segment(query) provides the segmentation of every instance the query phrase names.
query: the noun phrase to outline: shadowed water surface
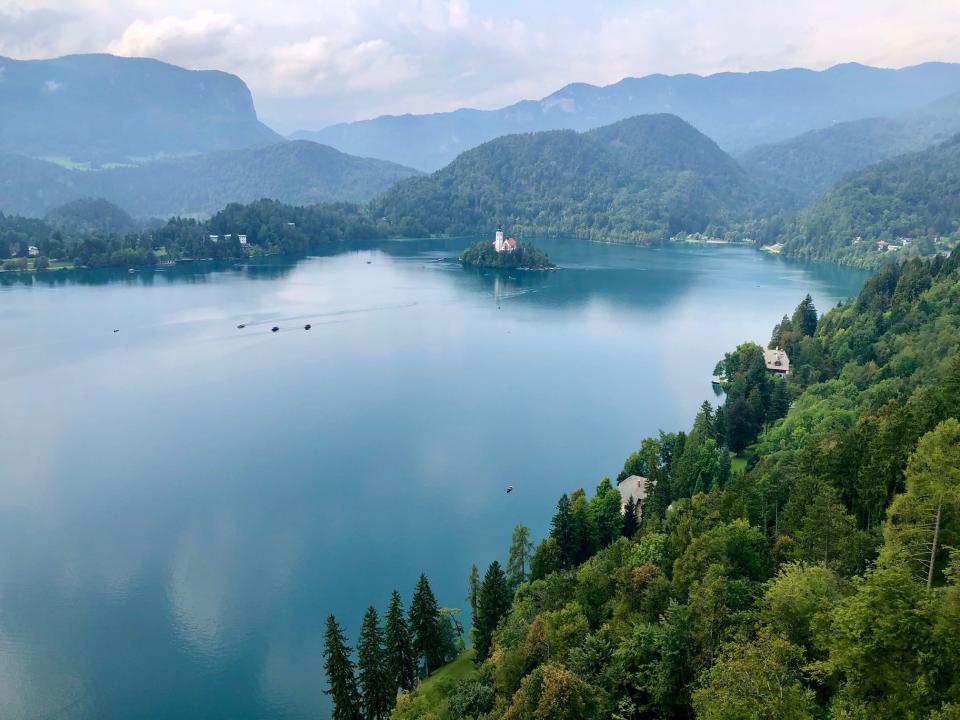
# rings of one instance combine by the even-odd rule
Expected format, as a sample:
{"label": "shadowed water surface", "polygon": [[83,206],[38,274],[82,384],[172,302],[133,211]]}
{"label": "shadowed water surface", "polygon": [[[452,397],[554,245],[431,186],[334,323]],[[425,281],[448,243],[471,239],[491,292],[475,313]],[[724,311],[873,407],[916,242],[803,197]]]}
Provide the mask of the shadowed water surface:
{"label": "shadowed water surface", "polygon": [[685,429],[702,400],[713,397],[709,377],[721,354],[743,340],[767,341],[772,325],[810,291],[820,309],[856,292],[866,276],[857,270],[802,265],[735,247],[640,248],[555,241],[541,243],[563,270],[551,273],[470,271],[451,262],[466,240],[374,243],[308,259],[182,266],[165,272],[90,271],[29,276],[0,275],[0,439],[5,449],[0,471],[0,718],[132,719],[311,718],[328,716],[321,657],[323,620],[332,611],[355,640],[363,610],[372,602],[382,611],[393,587],[408,598],[420,570],[427,570],[442,606],[463,607],[469,565],[503,558],[513,525],[524,521],[539,539],[560,493],[616,474],[625,456],[657,428]]}

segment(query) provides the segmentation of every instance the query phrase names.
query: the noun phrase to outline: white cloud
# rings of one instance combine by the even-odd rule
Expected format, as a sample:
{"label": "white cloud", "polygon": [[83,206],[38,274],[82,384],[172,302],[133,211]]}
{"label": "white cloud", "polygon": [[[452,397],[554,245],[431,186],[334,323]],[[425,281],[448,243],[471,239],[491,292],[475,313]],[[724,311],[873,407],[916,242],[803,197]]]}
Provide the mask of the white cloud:
{"label": "white cloud", "polygon": [[724,4],[706,0],[612,0],[596,4],[493,0],[329,0],[307,6],[295,0],[260,3],[224,0],[168,0],[161,5],[147,0],[31,0],[30,4],[0,0],[0,54],[28,57],[83,51],[109,51],[126,55],[147,55],[194,68],[216,68],[237,73],[249,83],[264,118],[285,130],[389,112],[428,112],[465,106],[499,107],[524,97],[539,98],[571,81],[610,83],[628,75],[761,69],[789,66],[823,67],[848,60],[896,67],[930,59],[960,61],[960,4],[953,0],[930,0],[910,4],[892,0],[735,0]]}

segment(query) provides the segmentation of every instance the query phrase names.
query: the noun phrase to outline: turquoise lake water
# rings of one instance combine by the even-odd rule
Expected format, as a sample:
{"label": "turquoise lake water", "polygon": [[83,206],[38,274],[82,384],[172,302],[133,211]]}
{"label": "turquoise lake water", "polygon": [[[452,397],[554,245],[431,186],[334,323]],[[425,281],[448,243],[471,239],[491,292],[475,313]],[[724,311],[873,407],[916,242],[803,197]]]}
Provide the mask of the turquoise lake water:
{"label": "turquoise lake water", "polygon": [[687,428],[702,400],[715,398],[709,382],[715,362],[742,340],[768,341],[771,327],[809,292],[821,310],[857,292],[866,275],[860,271],[795,263],[734,246],[690,246],[655,249],[555,241],[540,244],[563,269],[552,273],[466,271],[450,261],[468,241],[382,242],[306,259],[182,266],[168,272],[82,271],[31,278],[0,275],[0,653],[0,718],[159,719],[324,718],[329,711],[321,660],[323,619],[333,611],[355,641],[363,610],[371,603],[383,610],[394,587],[408,600],[419,572],[426,571],[442,606],[464,607],[469,566],[504,558],[513,525],[523,521],[541,538],[559,494],[615,474],[646,434]]}

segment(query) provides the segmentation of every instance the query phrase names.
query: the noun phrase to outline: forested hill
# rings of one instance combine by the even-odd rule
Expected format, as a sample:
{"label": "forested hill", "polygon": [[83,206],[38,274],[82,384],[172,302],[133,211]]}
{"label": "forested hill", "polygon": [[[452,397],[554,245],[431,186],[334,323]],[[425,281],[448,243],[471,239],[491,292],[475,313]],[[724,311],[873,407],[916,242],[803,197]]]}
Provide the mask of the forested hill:
{"label": "forested hill", "polygon": [[960,93],[954,93],[926,107],[897,116],[866,119],[841,123],[812,131],[779,143],[756,147],[738,158],[746,171],[792,196],[797,207],[805,206],[830,188],[832,184],[847,173],[904,153],[919,151],[948,139],[960,130]]}
{"label": "forested hill", "polygon": [[[960,133],[949,140],[926,150],[893,158],[846,176],[819,200],[785,225],[780,238],[785,253],[798,257],[827,260],[867,266],[911,254],[929,254],[953,245],[960,239]],[[894,243],[898,249],[877,251],[877,243],[881,240]],[[902,246],[905,237],[909,245]]]}
{"label": "forested hill", "polygon": [[347,155],[329,147],[306,141],[295,141],[156,161],[147,164],[98,170],[69,170],[45,161],[10,155],[0,157],[0,211],[28,215],[42,215],[54,207],[85,196],[105,198],[136,217],[209,216],[232,202],[251,202],[265,197],[296,205],[343,201],[358,202],[366,201],[401,179],[416,175],[417,171],[384,161]]}
{"label": "forested hill", "polygon": [[[786,380],[767,375],[760,346],[748,341],[722,359],[728,393],[723,408],[702,407],[689,432],[667,432],[642,440],[619,474],[648,478],[641,520],[620,513],[621,494],[604,478],[592,494],[579,488],[559,498],[549,534],[532,550],[522,527],[515,531],[504,573],[498,561],[464,579],[472,609],[477,671],[463,680],[401,694],[391,720],[577,720],[698,718],[702,720],[857,718],[954,720],[960,716],[960,348],[960,250],[950,256],[887,267],[867,283],[859,296],[819,318],[808,297],[775,328],[771,342],[790,351],[792,371]],[[383,689],[370,678],[384,677],[388,691],[408,687],[388,672],[408,655],[401,645],[376,646],[377,633],[361,635],[359,691],[346,664],[326,666],[341,717]],[[436,652],[431,626],[419,617],[412,645],[416,658]]]}
{"label": "forested hill", "polygon": [[387,116],[335,125],[317,132],[301,132],[295,136],[325,143],[349,153],[386,159],[428,171],[442,168],[460,153],[501,135],[557,129],[588,130],[640,114],[670,112],[688,121],[732,153],[741,153],[756,145],[776,142],[838,122],[895,114],[924,105],[960,89],[960,64],[930,63],[899,69],[884,69],[849,63],[818,71],[799,68],[740,73],[725,72],[704,77],[692,74],[633,77],[602,87],[581,83],[571,84],[540,100],[526,100],[495,110],[461,109],[440,114]]}
{"label": "forested hill", "polygon": [[281,137],[258,121],[250,92],[244,82],[234,75],[217,71],[193,71],[151,59],[118,57],[106,54],[86,54],[39,60],[17,60],[0,57],[0,105],[3,109],[3,131],[0,135],[0,151],[39,157],[56,157],[75,163],[100,164],[248,146],[278,141]]}
{"label": "forested hill", "polygon": [[371,204],[372,216],[387,218],[398,235],[419,236],[430,234],[464,235],[488,231],[502,221],[519,233],[637,242],[662,241],[679,232],[720,232],[727,222],[749,218],[765,198],[735,161],[708,138],[674,115],[643,115],[588,132],[556,131],[501,137],[463,154],[448,166],[432,175],[408,180],[394,186]]}

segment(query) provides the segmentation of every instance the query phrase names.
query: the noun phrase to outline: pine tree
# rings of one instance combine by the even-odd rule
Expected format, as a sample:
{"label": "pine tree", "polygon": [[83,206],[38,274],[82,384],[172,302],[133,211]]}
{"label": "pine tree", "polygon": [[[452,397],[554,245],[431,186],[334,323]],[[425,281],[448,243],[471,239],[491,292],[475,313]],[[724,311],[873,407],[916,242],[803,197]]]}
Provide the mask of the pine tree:
{"label": "pine tree", "polygon": [[478,607],[478,618],[475,647],[477,663],[481,662],[489,656],[493,635],[500,621],[508,613],[510,606],[510,593],[506,576],[503,572],[499,563],[495,560],[488,568],[481,586]]}
{"label": "pine tree", "polygon": [[361,720],[360,701],[354,670],[354,665],[351,659],[345,636],[334,616],[329,615],[326,622],[324,654],[324,668],[329,686],[325,692],[332,697],[333,707],[332,720]]}
{"label": "pine tree", "polygon": [[416,686],[417,676],[417,663],[412,646],[410,631],[405,615],[400,595],[396,590],[392,593],[385,620],[385,650],[387,657],[387,678],[388,696],[392,701],[400,691],[410,691]]}
{"label": "pine tree", "polygon": [[512,536],[507,568],[510,588],[515,591],[518,586],[526,581],[529,561],[533,546],[530,540],[530,529],[521,524],[515,527]]}
{"label": "pine tree", "polygon": [[561,569],[566,569],[573,566],[576,555],[576,540],[574,536],[573,521],[570,499],[567,494],[563,494],[558,502],[556,512],[552,519],[550,535],[556,541]]}
{"label": "pine tree", "polygon": [[813,336],[816,330],[817,324],[817,313],[811,295],[807,294],[803,301],[796,307],[791,322],[792,329],[806,336]]}
{"label": "pine tree", "polygon": [[637,506],[632,495],[631,495],[626,505],[624,512],[622,531],[623,536],[629,539],[633,537],[636,533],[638,528],[637,511]]}
{"label": "pine tree", "polygon": [[583,489],[577,489],[571,497],[571,507],[574,554],[571,566],[578,566],[591,557],[598,550],[598,532],[594,516],[590,509]]}
{"label": "pine tree", "polygon": [[468,579],[468,592],[467,599],[471,609],[471,625],[475,627],[477,618],[477,608],[480,584],[479,572],[476,564],[473,564]]}
{"label": "pine tree", "polygon": [[358,641],[357,654],[358,680],[361,693],[364,720],[381,720],[388,716],[392,699],[389,695],[388,676],[384,646],[384,634],[379,622],[379,618],[375,608],[371,606],[365,613]]}
{"label": "pine tree", "polygon": [[438,624],[440,619],[439,607],[425,574],[421,574],[412,599],[409,614],[409,618],[415,656],[424,661],[424,668],[427,675],[433,670],[437,669],[441,663],[440,654],[441,650]]}

